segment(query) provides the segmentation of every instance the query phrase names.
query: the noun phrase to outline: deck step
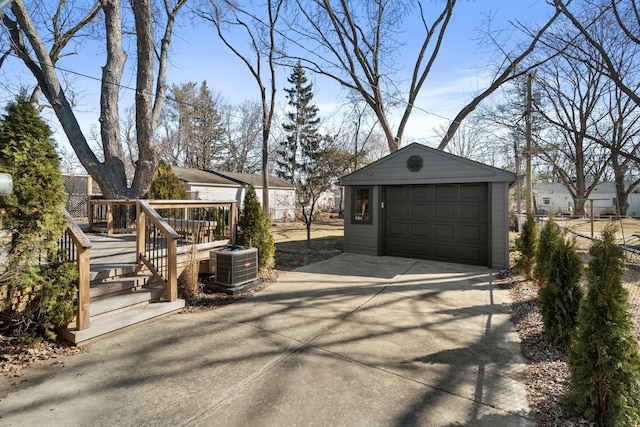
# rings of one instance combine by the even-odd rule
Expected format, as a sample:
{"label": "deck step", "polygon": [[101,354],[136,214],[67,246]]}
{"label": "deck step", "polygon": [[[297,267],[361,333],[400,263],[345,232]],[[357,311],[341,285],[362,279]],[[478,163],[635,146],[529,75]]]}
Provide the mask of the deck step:
{"label": "deck step", "polygon": [[122,310],[128,308],[126,307],[137,305],[141,303],[148,303],[157,300],[162,296],[164,289],[160,286],[139,289],[131,291],[125,291],[121,293],[107,296],[109,297],[92,300],[89,307],[90,315],[92,317],[104,314],[109,312]]}
{"label": "deck step", "polygon": [[181,299],[171,302],[159,302],[151,303],[121,311],[102,318],[91,319],[89,328],[81,331],[66,329],[59,330],[62,336],[73,343],[79,343],[138,323],[182,309],[185,305],[185,301]]}
{"label": "deck step", "polygon": [[154,275],[150,274],[140,274],[136,276],[113,278],[115,279],[106,279],[99,281],[92,282],[90,286],[90,297],[92,300],[106,297],[111,294],[115,294],[141,287],[145,285]]}

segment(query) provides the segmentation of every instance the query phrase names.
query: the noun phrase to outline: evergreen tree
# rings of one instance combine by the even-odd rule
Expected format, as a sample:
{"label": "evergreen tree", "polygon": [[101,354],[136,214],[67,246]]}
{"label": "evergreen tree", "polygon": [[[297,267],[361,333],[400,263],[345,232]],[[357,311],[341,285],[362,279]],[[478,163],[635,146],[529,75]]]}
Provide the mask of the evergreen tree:
{"label": "evergreen tree", "polygon": [[311,233],[311,228],[318,201],[324,192],[331,189],[338,176],[350,166],[351,156],[336,145],[331,137],[321,135],[318,130],[318,108],[312,103],[314,94],[312,84],[307,84],[307,79],[300,63],[298,63],[287,80],[294,86],[286,90],[289,103],[293,110],[287,114],[288,122],[282,125],[288,135],[279,152],[280,158],[277,162],[276,173],[283,179],[296,184],[296,204],[307,229],[307,245],[310,249]]}
{"label": "evergreen tree", "polygon": [[544,286],[549,280],[548,264],[553,250],[558,241],[562,239],[562,232],[551,214],[540,231],[535,254],[535,262],[534,277],[540,286]]}
{"label": "evergreen tree", "polygon": [[238,244],[258,248],[258,266],[260,271],[272,268],[275,264],[275,245],[273,236],[271,233],[269,221],[262,209],[253,186],[250,186],[244,200],[243,207],[238,224],[239,232],[237,238]]}
{"label": "evergreen tree", "polygon": [[519,251],[520,255],[516,262],[516,266],[524,273],[527,278],[532,278],[535,261],[535,257],[538,237],[538,227],[537,227],[534,214],[528,214],[520,235],[516,240],[516,250]]}
{"label": "evergreen tree", "polygon": [[[543,320],[545,333],[552,343],[568,348],[571,344],[571,340],[575,327],[578,310],[583,293],[580,283],[582,267],[582,262],[577,252],[575,239],[570,240],[559,236],[555,239],[555,244],[548,244],[545,265],[546,272],[545,277],[546,286],[542,287],[539,292],[539,306]],[[538,254],[541,249],[538,245]]]}
{"label": "evergreen tree", "polygon": [[172,97],[167,104],[166,117],[175,125],[175,130],[171,133],[170,138],[166,138],[163,144],[163,158],[169,158],[175,164],[197,169],[204,170],[213,168],[215,162],[226,149],[224,138],[225,129],[222,115],[220,113],[220,102],[214,96],[208,87],[206,81],[203,81],[199,88],[195,82],[184,83],[178,86],[174,85],[170,89]]}
{"label": "evergreen tree", "polygon": [[579,309],[574,346],[570,349],[568,363],[570,373],[567,396],[569,405],[587,418],[605,426],[634,426],[640,424],[640,356],[638,344],[632,334],[632,322],[629,311],[628,294],[622,284],[624,269],[624,257],[623,250],[615,244],[616,226],[608,225],[602,232],[602,238],[593,244],[589,252],[591,258],[586,273],[588,284],[587,295]]}
{"label": "evergreen tree", "polygon": [[318,108],[313,103],[313,85],[309,83],[300,62],[297,63],[287,81],[293,86],[285,89],[289,100],[288,104],[292,109],[287,115],[287,123],[283,124],[283,128],[287,134],[286,140],[281,143],[277,154],[275,171],[278,177],[294,184],[298,184],[300,180],[300,174],[310,167],[309,160],[319,149],[321,137],[318,131],[318,125],[320,121],[318,117]]}
{"label": "evergreen tree", "polygon": [[145,198],[155,200],[185,200],[189,199],[189,195],[186,189],[172,170],[171,165],[163,160],[160,160],[150,189]]}
{"label": "evergreen tree", "polygon": [[0,211],[3,217],[2,225],[10,231],[11,237],[4,250],[8,255],[2,262],[0,274],[0,294],[3,299],[0,308],[0,329],[2,333],[28,339],[44,336],[52,339],[54,327],[66,324],[73,317],[77,295],[76,281],[77,273],[73,264],[57,261],[58,241],[66,228],[67,222],[62,212],[66,199],[59,163],[49,127],[39,116],[34,106],[22,96],[16,102],[8,105],[6,109],[7,113],[0,122],[0,172],[12,174],[14,182],[12,195],[0,197]]}

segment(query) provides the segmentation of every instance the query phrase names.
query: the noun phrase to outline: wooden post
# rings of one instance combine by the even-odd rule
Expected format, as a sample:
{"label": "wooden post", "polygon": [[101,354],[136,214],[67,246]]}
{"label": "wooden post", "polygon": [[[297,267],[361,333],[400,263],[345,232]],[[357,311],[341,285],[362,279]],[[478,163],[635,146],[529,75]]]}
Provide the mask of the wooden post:
{"label": "wooden post", "polygon": [[594,211],[593,200],[590,200],[590,216],[591,234],[592,239],[594,236],[594,219],[593,214],[594,216]]}
{"label": "wooden post", "polygon": [[113,211],[112,209],[113,205],[110,201],[106,203],[107,213],[107,219],[106,217],[107,223],[107,233],[108,235],[112,235],[114,226],[113,221]]}
{"label": "wooden post", "polygon": [[136,260],[139,268],[143,265],[141,258],[141,254],[144,253],[146,242],[146,219],[145,214],[141,206],[140,201],[136,201]]}
{"label": "wooden post", "polygon": [[93,208],[91,204],[93,184],[92,183],[92,178],[89,174],[87,177],[87,191],[86,189],[87,197],[87,215],[88,225],[89,231],[92,231],[93,223]]}
{"label": "wooden post", "polygon": [[77,248],[77,262],[79,275],[78,278],[78,303],[76,325],[77,330],[84,330],[89,328],[90,324],[90,313],[89,309],[90,301],[90,249],[79,246]]}
{"label": "wooden post", "polygon": [[235,244],[236,242],[236,226],[237,208],[237,204],[233,201],[230,206],[230,218],[229,222],[230,232],[229,241],[230,239],[230,244]]}
{"label": "wooden post", "polygon": [[177,240],[170,236],[166,236],[167,240],[167,287],[166,291],[167,299],[170,303],[177,300]]}

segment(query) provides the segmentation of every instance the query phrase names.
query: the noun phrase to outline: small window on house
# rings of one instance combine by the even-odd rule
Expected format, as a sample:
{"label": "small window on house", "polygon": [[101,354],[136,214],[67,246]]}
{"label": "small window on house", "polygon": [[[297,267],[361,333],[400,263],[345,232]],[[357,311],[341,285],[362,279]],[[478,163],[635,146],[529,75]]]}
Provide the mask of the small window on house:
{"label": "small window on house", "polygon": [[549,205],[550,203],[550,197],[543,197],[543,205]]}
{"label": "small window on house", "polygon": [[373,187],[368,186],[366,187],[354,187],[352,194],[352,206],[353,210],[351,216],[352,218],[351,223],[359,223],[368,224],[372,223],[371,206]]}

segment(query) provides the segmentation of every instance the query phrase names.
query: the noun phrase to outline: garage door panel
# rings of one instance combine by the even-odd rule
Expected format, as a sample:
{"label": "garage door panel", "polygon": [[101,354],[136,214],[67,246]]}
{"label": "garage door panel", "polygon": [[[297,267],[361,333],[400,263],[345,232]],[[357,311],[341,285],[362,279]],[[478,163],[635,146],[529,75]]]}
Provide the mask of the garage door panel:
{"label": "garage door panel", "polygon": [[424,223],[412,223],[409,225],[410,229],[410,234],[412,238],[411,239],[412,241],[417,238],[425,238],[429,237],[429,225]]}
{"label": "garage door panel", "polygon": [[482,201],[487,200],[487,188],[486,184],[464,184],[460,186],[460,200],[471,200]]}
{"label": "garage door panel", "polygon": [[411,245],[411,249],[410,254],[411,252],[412,258],[426,258],[430,256],[429,245],[425,242],[412,242]]}
{"label": "garage door panel", "polygon": [[403,236],[407,235],[407,232],[406,227],[409,225],[405,222],[401,222],[389,221],[387,224],[388,232],[389,236],[400,235],[398,236]]}
{"label": "garage door panel", "polygon": [[461,246],[457,248],[458,252],[458,258],[462,261],[466,263],[475,263],[478,259],[482,259],[484,255],[481,248],[469,246]]}
{"label": "garage door panel", "polygon": [[478,243],[484,240],[484,227],[477,225],[476,226],[472,225],[463,225],[459,227],[459,240],[472,241]]}
{"label": "garage door panel", "polygon": [[433,232],[435,238],[444,239],[455,239],[455,226],[452,224],[444,224],[440,223],[438,224],[434,224],[434,234]]}
{"label": "garage door panel", "polygon": [[437,200],[450,200],[457,199],[459,194],[457,190],[459,186],[453,185],[442,184],[434,186],[434,198]]}
{"label": "garage door panel", "polygon": [[429,185],[416,185],[409,187],[410,189],[409,193],[412,201],[419,201],[434,200],[434,190],[433,186]]}
{"label": "garage door panel", "polygon": [[431,213],[432,209],[432,205],[422,204],[411,204],[411,214],[410,216],[411,220],[422,221],[432,217]]}
{"label": "garage door panel", "polygon": [[482,184],[441,184],[390,186],[385,188],[385,216],[384,253],[388,255],[458,262],[480,265],[488,265],[488,186]]}
{"label": "garage door panel", "polygon": [[433,258],[441,260],[451,260],[455,258],[455,246],[452,244],[436,243],[438,244],[434,244],[434,251]]}
{"label": "garage door panel", "polygon": [[456,212],[457,210],[455,205],[446,204],[442,204],[436,203],[433,208],[434,212],[433,218],[436,220],[441,220],[445,219],[449,220],[457,217]]}

